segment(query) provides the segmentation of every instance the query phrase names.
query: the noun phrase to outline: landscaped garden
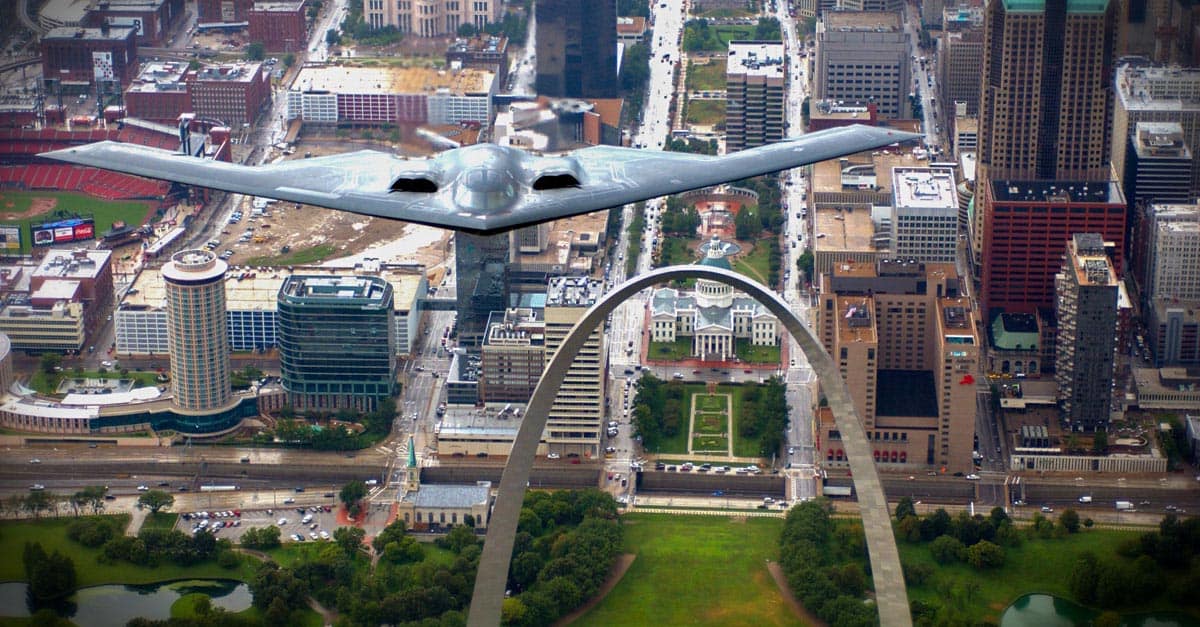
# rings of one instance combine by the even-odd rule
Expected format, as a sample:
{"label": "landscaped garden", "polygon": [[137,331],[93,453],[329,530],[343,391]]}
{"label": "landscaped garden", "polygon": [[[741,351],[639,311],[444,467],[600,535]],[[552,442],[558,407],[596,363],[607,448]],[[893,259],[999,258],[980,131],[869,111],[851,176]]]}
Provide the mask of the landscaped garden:
{"label": "landscaped garden", "polygon": [[741,338],[735,340],[735,348],[736,354],[742,362],[753,364],[768,364],[775,365],[781,363],[781,348],[779,344],[771,345],[753,345],[749,338]]}
{"label": "landscaped garden", "polygon": [[690,358],[693,346],[691,338],[678,337],[674,342],[660,342],[650,341],[647,353],[647,359],[654,360],[679,361]]}
{"label": "landscaped garden", "polygon": [[[774,377],[765,384],[721,384],[716,386],[715,395],[711,394],[707,384],[660,380],[650,374],[644,374],[638,381],[631,418],[647,450],[662,455],[680,456],[688,454],[689,436],[696,454],[719,452],[728,454],[730,437],[733,441],[732,454],[741,457],[767,457],[781,446],[781,434],[787,423],[786,401],[783,396],[784,388]],[[696,425],[690,429],[692,403],[699,403]],[[726,398],[731,399],[732,413],[728,422],[722,420],[728,410],[723,406]]]}
{"label": "landscaped garden", "polygon": [[687,70],[686,87],[687,91],[724,91],[726,87],[726,60],[721,58],[714,58],[705,63],[698,63],[690,60]]}
{"label": "landscaped garden", "polygon": [[688,99],[687,104],[685,120],[687,124],[694,125],[716,126],[724,123],[726,116],[726,104],[725,100],[707,99],[693,99]]}

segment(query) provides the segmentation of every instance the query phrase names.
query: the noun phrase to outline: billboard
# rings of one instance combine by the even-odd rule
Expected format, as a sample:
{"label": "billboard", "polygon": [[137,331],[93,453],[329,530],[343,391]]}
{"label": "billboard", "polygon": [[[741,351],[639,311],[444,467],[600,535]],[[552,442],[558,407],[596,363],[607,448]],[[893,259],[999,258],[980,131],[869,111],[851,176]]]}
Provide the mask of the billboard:
{"label": "billboard", "polygon": [[95,235],[94,219],[90,217],[78,217],[43,224],[31,225],[32,241],[34,246],[42,246],[54,244],[61,244],[94,239]]}
{"label": "billboard", "polygon": [[20,250],[21,244],[21,225],[0,224],[0,253],[16,252]]}
{"label": "billboard", "polygon": [[109,81],[114,80],[114,73],[112,53],[107,51],[92,51],[93,70],[94,80],[99,81]]}

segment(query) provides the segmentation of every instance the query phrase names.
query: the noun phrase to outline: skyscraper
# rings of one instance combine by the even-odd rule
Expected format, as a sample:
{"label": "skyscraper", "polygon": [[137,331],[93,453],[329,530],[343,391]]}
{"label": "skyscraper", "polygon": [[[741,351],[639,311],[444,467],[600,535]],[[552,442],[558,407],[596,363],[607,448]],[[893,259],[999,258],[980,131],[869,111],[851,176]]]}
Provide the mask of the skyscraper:
{"label": "skyscraper", "polygon": [[376,276],[343,276],[339,277],[292,275],[283,282],[278,293],[277,331],[280,360],[281,383],[295,407],[328,410],[350,407],[373,412],[381,399],[391,396],[395,391],[395,329],[393,323],[393,290],[390,283]]}
{"label": "skyscraper", "polygon": [[225,273],[228,265],[209,250],[189,250],[176,253],[161,271],[165,284],[170,371],[174,404],[183,410],[204,411],[225,408],[232,402],[225,294]]}
{"label": "skyscraper", "polygon": [[[576,454],[594,458],[599,454],[600,430],[603,417],[604,399],[603,375],[605,368],[604,360],[607,353],[600,327],[594,329],[570,367],[549,414],[544,436],[550,451],[565,455]],[[602,292],[602,282],[586,277],[555,276],[551,278],[547,288],[545,312],[545,359],[548,364],[574,325],[599,298]]]}
{"label": "skyscraper", "polygon": [[539,0],[536,4],[536,53],[537,65],[536,90],[539,95],[553,97],[596,98],[609,98],[618,96],[617,63],[616,3],[611,0]]}
{"label": "skyscraper", "polygon": [[1108,122],[1112,104],[1112,72],[1117,30],[1116,0],[998,0],[988,3],[984,25],[984,61],[980,108],[978,163],[986,179],[1108,181],[1109,175],[1111,126]]}
{"label": "skyscraper", "polygon": [[727,116],[727,152],[731,153],[781,140],[784,133],[785,71],[784,62],[784,48],[781,42],[733,41],[729,44],[726,80],[728,109]]}
{"label": "skyscraper", "polygon": [[911,117],[911,106],[908,96],[911,74],[910,39],[903,26],[899,12],[828,12],[817,25],[815,98],[856,102],[876,103],[879,118],[886,120]]}
{"label": "skyscraper", "polygon": [[497,235],[482,236],[458,232],[454,234],[455,248],[457,336],[459,346],[475,350],[482,343],[491,311],[503,311],[507,307],[508,281],[509,266],[513,261],[510,235],[506,233]]}
{"label": "skyscraper", "polygon": [[1058,333],[1055,377],[1059,386],[1059,397],[1065,421],[1069,429],[1090,432],[1107,427],[1112,399],[1112,385],[1118,311],[1118,281],[1111,262],[1106,255],[1103,239],[1096,233],[1080,233],[1074,235],[1067,247],[1066,259],[1056,279]]}

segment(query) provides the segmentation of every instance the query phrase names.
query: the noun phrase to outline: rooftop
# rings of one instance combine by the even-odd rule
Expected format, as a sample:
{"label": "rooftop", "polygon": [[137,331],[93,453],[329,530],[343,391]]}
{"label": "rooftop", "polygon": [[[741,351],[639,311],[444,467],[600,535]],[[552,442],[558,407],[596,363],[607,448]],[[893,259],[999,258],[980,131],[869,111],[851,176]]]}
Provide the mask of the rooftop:
{"label": "rooftop", "polygon": [[257,1],[253,3],[252,11],[275,12],[296,12],[302,9],[305,2],[304,0],[272,0],[268,1]]}
{"label": "rooftop", "polygon": [[64,279],[94,279],[99,275],[100,271],[110,260],[112,252],[107,250],[81,249],[72,251],[51,251],[42,260],[39,266],[33,272],[31,276]]}
{"label": "rooftop", "polygon": [[547,289],[546,307],[589,307],[596,303],[602,294],[602,282],[588,277],[557,276],[551,277]]}
{"label": "rooftop", "polygon": [[832,251],[848,250],[853,251],[875,251],[873,240],[875,229],[869,210],[863,208],[846,211],[839,210],[834,207],[817,207],[814,218],[815,246],[817,250]]}
{"label": "rooftop", "polygon": [[994,349],[1005,350],[1035,350],[1040,343],[1040,335],[1037,323],[1037,319],[1034,314],[1002,313],[994,319],[990,328],[991,338],[991,343]]}
{"label": "rooftop", "polygon": [[254,80],[261,75],[260,71],[262,64],[257,62],[238,62],[204,66],[196,74],[196,80],[208,82],[248,82]]}
{"label": "rooftop", "polygon": [[1137,122],[1133,139],[1135,149],[1140,157],[1144,158],[1165,157],[1170,157],[1182,159],[1192,159],[1192,152],[1185,140],[1184,132],[1181,124],[1177,122]]}
{"label": "rooftop", "polygon": [[893,186],[893,205],[898,208],[953,208],[957,210],[958,202],[953,171],[948,169],[938,168],[898,168],[893,168],[892,178]]}
{"label": "rooftop", "polygon": [[457,39],[448,46],[448,52],[455,53],[470,52],[493,53],[499,53],[503,52],[507,49],[508,41],[504,36],[483,35],[479,35],[468,39]]}
{"label": "rooftop", "polygon": [[1126,109],[1137,110],[1169,111],[1176,110],[1200,110],[1200,68],[1184,68],[1176,66],[1155,66],[1135,65],[1126,63],[1117,68],[1115,81],[1117,98]]}
{"label": "rooftop", "polygon": [[303,91],[362,94],[406,94],[435,92],[445,88],[454,94],[479,94],[489,92],[494,78],[494,73],[482,70],[466,69],[451,71],[412,67],[363,67],[330,65],[326,66],[307,66],[301,69],[293,84],[292,90]]}
{"label": "rooftop", "polygon": [[837,296],[835,307],[840,315],[837,333],[842,343],[855,342],[866,342],[873,343],[877,341],[876,330],[874,323],[874,299],[868,296]]}
{"label": "rooftop", "polygon": [[782,78],[784,74],[784,48],[782,42],[746,41],[731,41],[728,48],[727,75],[761,76]]}
{"label": "rooftop", "polygon": [[180,61],[169,61],[167,62],[151,62],[142,66],[135,80],[127,90],[131,92],[163,92],[167,91],[178,92],[186,91],[187,87],[184,78],[188,70],[188,64]]}
{"label": "rooftop", "polygon": [[378,277],[362,276],[335,276],[293,275],[285,279],[280,289],[280,297],[289,299],[314,300],[365,301],[370,304],[383,304],[391,294],[386,281]]}
{"label": "rooftop", "polygon": [[136,31],[133,26],[112,26],[106,29],[98,28],[68,27],[53,28],[41,38],[45,40],[69,40],[74,39],[96,41],[123,41]]}
{"label": "rooftop", "polygon": [[[1067,14],[1097,14],[1106,12],[1108,0],[1067,0]],[[1003,0],[1006,12],[1045,12],[1045,0]]]}
{"label": "rooftop", "polygon": [[524,414],[524,407],[521,403],[490,404],[482,408],[450,405],[437,428],[439,439],[447,439],[484,436],[496,436],[514,439]]}
{"label": "rooftop", "polygon": [[839,30],[858,31],[865,30],[883,32],[900,30],[902,25],[899,13],[886,11],[832,11],[824,14],[825,31]]}
{"label": "rooftop", "polygon": [[31,300],[74,300],[79,291],[80,286],[78,281],[54,279],[44,281],[39,288],[30,295]]}
{"label": "rooftop", "polygon": [[472,485],[448,485],[422,484],[417,492],[406,494],[402,501],[415,503],[415,507],[424,509],[429,508],[468,509],[476,505],[486,505],[490,496],[490,482],[485,481]]}
{"label": "rooftop", "polygon": [[1111,182],[1040,181],[1017,181],[991,180],[993,197],[999,201],[1017,202],[1062,203],[1072,202],[1105,203],[1122,203],[1123,199],[1115,183]]}
{"label": "rooftop", "polygon": [[1076,280],[1079,285],[1106,286],[1116,286],[1117,278],[1111,263],[1105,251],[1105,244],[1101,236],[1095,233],[1078,233],[1073,235],[1070,247],[1072,252],[1070,261],[1076,274]]}

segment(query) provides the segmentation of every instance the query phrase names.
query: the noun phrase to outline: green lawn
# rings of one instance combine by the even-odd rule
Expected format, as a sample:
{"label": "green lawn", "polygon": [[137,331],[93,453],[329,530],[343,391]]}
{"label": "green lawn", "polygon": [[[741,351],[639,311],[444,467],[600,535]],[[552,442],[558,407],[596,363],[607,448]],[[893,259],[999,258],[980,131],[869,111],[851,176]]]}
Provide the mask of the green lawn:
{"label": "green lawn", "polygon": [[698,99],[691,99],[687,101],[686,120],[687,124],[708,125],[717,125],[723,123],[726,117],[726,102],[722,100]]}
{"label": "green lawn", "polygon": [[[145,223],[152,214],[150,203],[143,201],[108,201],[77,193],[40,191],[32,192],[5,190],[0,196],[0,213],[23,213],[29,210],[32,200],[36,198],[54,198],[57,202],[53,211],[63,210],[71,213],[92,214],[95,219],[95,234],[97,238],[110,229],[114,221],[123,221],[132,226],[139,226]],[[11,220],[0,220],[0,223],[21,225],[22,253],[28,252],[31,247],[31,233],[28,226],[32,223],[40,224],[47,220],[48,214]]]}
{"label": "green lawn", "polygon": [[29,384],[31,388],[42,394],[52,396],[60,396],[57,391],[58,386],[64,378],[84,378],[97,379],[103,378],[116,379],[132,379],[136,381],[135,387],[154,386],[158,385],[156,372],[137,372],[131,371],[124,375],[114,370],[102,375],[97,371],[83,371],[79,377],[70,369],[66,369],[62,372],[47,374],[39,368],[32,373]]}
{"label": "green lawn", "polygon": [[[21,556],[25,542],[40,542],[47,552],[58,550],[71,556],[76,565],[78,586],[83,587],[110,583],[141,584],[182,579],[205,578],[222,578],[246,581],[252,576],[254,563],[245,559],[239,567],[228,570],[219,567],[212,561],[188,568],[172,565],[163,565],[153,568],[138,566],[124,562],[108,565],[100,564],[97,560],[101,550],[84,547],[66,537],[66,528],[74,517],[60,517],[37,520],[7,521],[0,523],[0,555]],[[20,559],[0,560],[0,581],[24,581],[26,577]],[[127,527],[129,516],[124,514],[115,516],[121,529]]]}
{"label": "green lawn", "polygon": [[[973,620],[997,623],[1004,609],[1022,595],[1037,592],[1072,598],[1068,585],[1070,573],[1079,554],[1088,550],[1101,557],[1114,554],[1118,545],[1124,540],[1139,535],[1134,532],[1110,530],[1085,530],[1062,539],[1026,540],[1017,548],[1005,547],[1007,559],[1004,566],[996,570],[980,571],[961,563],[941,567],[932,559],[927,544],[913,544],[902,541],[897,542],[903,563],[925,563],[934,567],[934,574],[920,586],[909,586],[909,599],[939,603],[958,603]],[[1147,607],[1138,607],[1138,611],[1179,610],[1161,597],[1157,602]],[[963,599],[965,582],[974,582],[978,590],[971,599]],[[948,600],[946,590],[954,590]]]}
{"label": "green lawn", "polygon": [[688,264],[693,263],[696,259],[695,253],[692,248],[694,240],[671,237],[664,239],[660,248],[660,252],[659,267]]}
{"label": "green lawn", "polygon": [[624,261],[626,269],[626,277],[631,278],[636,275],[637,267],[637,261],[641,251],[641,234],[645,227],[644,208],[644,203],[638,203],[635,207],[634,216],[627,227],[628,243],[625,260]]}
{"label": "green lawn", "polygon": [[752,39],[756,29],[756,25],[714,25],[709,27],[716,31],[721,42],[727,48],[730,41]]}
{"label": "green lawn", "polygon": [[638,556],[618,585],[591,611],[573,624],[584,627],[603,626],[681,625],[734,627],[745,626],[796,625],[799,621],[788,610],[778,589],[766,568],[766,560],[778,560],[778,543],[783,524],[783,519],[736,519],[717,517],[632,514],[621,518],[624,525],[624,551]]}
{"label": "green lawn", "polygon": [[733,270],[761,283],[767,284],[769,275],[769,253],[767,245],[754,245],[752,249],[746,254],[739,256],[733,265]]}
{"label": "green lawn", "polygon": [[695,432],[698,434],[722,434],[728,432],[728,418],[725,414],[709,413],[698,413],[696,417]]}
{"label": "green lawn", "polygon": [[179,517],[178,513],[162,512],[157,513],[149,513],[141,525],[143,529],[173,529]]}
{"label": "green lawn", "polygon": [[692,340],[689,338],[677,338],[674,343],[650,341],[646,358],[655,360],[678,361],[691,357],[692,345]]}
{"label": "green lawn", "polygon": [[686,87],[689,91],[722,91],[726,89],[726,69],[727,65],[725,59],[714,59],[705,64],[690,62],[687,70]]}
{"label": "green lawn", "polygon": [[713,9],[696,15],[696,17],[709,19],[724,18],[741,18],[754,17],[755,13],[751,11],[743,9],[737,9],[722,8],[718,9]]}
{"label": "green lawn", "polygon": [[697,411],[714,412],[718,412],[725,413],[728,409],[727,397],[715,395],[704,394],[697,397]]}
{"label": "green lawn", "polygon": [[325,260],[333,255],[337,250],[334,244],[320,244],[312,247],[292,251],[288,253],[274,256],[263,256],[250,258],[244,264],[250,266],[282,266],[311,265]]}
{"label": "green lawn", "polygon": [[728,450],[728,440],[726,437],[713,435],[695,435],[693,443],[694,454],[727,454]]}
{"label": "green lawn", "polygon": [[781,350],[779,345],[767,346],[753,346],[749,338],[744,338],[735,340],[735,350],[738,357],[744,362],[755,364],[781,364]]}

